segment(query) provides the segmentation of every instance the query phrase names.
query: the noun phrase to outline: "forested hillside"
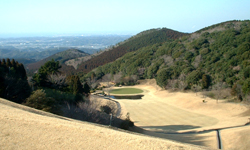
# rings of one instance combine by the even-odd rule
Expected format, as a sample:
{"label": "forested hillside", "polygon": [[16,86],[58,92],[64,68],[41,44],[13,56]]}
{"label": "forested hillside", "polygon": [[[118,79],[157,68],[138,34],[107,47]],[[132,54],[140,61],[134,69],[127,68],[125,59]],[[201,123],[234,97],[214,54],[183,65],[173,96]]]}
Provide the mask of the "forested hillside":
{"label": "forested hillside", "polygon": [[162,43],[169,40],[171,41],[187,34],[179,32],[164,28],[160,29],[153,29],[139,33],[139,34],[119,44],[112,49],[108,51],[103,52],[102,54],[95,57],[79,65],[79,66],[76,72],[81,72],[86,73],[99,66],[101,66],[107,63],[115,61],[118,58],[129,52],[135,51],[141,48],[146,46],[151,45],[158,43]]}
{"label": "forested hillside", "polygon": [[27,66],[27,72],[31,74],[35,71],[37,70],[48,61],[52,60],[53,58],[55,61],[59,61],[62,66],[61,71],[65,72],[63,73],[68,73],[76,70],[74,68],[70,66],[66,66],[64,63],[68,60],[73,59],[80,57],[88,56],[90,55],[82,51],[75,49],[68,49],[68,50],[61,52],[55,54],[47,58],[42,60],[35,63],[29,64]]}
{"label": "forested hillside", "polygon": [[[144,42],[139,39],[133,42],[135,49],[128,49],[123,53],[122,52],[124,47],[129,47],[131,41],[117,48],[120,48],[119,52],[126,55],[111,63],[99,67],[86,75],[85,78],[99,78],[106,74],[113,74],[113,78],[118,74],[127,77],[135,75],[143,79],[148,79],[155,78],[161,87],[166,88],[188,89],[198,87],[205,89],[212,87],[216,89],[229,87],[233,88],[232,93],[237,95],[240,99],[250,93],[250,21],[230,21],[211,26],[191,34],[182,37],[172,41],[166,41],[166,38],[155,39],[167,29],[158,30],[158,32],[152,32],[154,36],[148,34],[148,39],[154,40],[151,42]],[[109,55],[103,59],[95,59],[96,63],[85,63],[81,68],[84,72],[97,66],[100,61],[104,62],[105,58],[110,58],[110,60],[115,60],[118,56]],[[155,40],[160,42],[153,42]],[[126,54],[125,52],[130,52]]]}

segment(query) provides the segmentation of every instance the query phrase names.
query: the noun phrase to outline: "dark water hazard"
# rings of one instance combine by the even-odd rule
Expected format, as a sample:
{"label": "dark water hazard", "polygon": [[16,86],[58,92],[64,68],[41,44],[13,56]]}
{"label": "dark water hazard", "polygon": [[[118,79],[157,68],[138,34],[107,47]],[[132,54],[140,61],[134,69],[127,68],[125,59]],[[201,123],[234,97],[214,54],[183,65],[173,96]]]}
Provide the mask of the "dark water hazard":
{"label": "dark water hazard", "polygon": [[110,96],[111,98],[116,99],[129,99],[134,100],[143,99],[141,98],[145,95],[132,95],[130,96]]}

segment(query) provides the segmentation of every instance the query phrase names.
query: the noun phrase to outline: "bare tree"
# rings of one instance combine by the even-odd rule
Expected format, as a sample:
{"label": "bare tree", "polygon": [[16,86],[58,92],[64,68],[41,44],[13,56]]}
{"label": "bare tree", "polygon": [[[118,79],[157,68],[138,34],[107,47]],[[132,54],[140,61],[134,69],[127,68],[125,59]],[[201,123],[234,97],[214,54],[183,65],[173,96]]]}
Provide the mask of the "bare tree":
{"label": "bare tree", "polygon": [[66,75],[58,74],[50,74],[48,75],[47,76],[47,81],[54,84],[60,85],[65,84],[66,79]]}
{"label": "bare tree", "polygon": [[120,83],[122,80],[122,73],[120,71],[119,73],[114,75],[114,82],[116,83]]}
{"label": "bare tree", "polygon": [[235,83],[237,84],[234,84],[231,90],[231,95],[236,96],[238,100],[242,101],[243,99],[242,85]]}
{"label": "bare tree", "polygon": [[110,85],[111,87],[110,83],[112,78],[112,75],[111,74],[107,74],[102,77],[102,81],[107,83],[107,88],[108,96],[110,96]]}
{"label": "bare tree", "polygon": [[179,81],[179,86],[178,84],[179,88],[179,89],[184,90],[187,86],[188,85],[186,81],[186,74],[182,73],[181,74],[178,79]]}
{"label": "bare tree", "polygon": [[177,87],[178,89],[178,80],[174,79],[170,80],[169,79],[168,83],[166,87],[169,88],[174,91]]}
{"label": "bare tree", "polygon": [[139,76],[143,76],[146,69],[143,67],[142,68],[138,68],[138,74]]}
{"label": "bare tree", "polygon": [[250,94],[249,94],[245,96],[245,100],[248,102],[250,102]]}
{"label": "bare tree", "polygon": [[197,55],[199,56],[196,56],[194,62],[193,60],[192,65],[196,68],[197,68],[202,60],[202,56],[201,55]]}
{"label": "bare tree", "polygon": [[215,93],[217,102],[218,104],[218,99],[219,99],[221,95],[221,91],[223,87],[224,83],[220,81],[221,82],[218,82],[212,86],[212,89],[216,91],[216,95]]}
{"label": "bare tree", "polygon": [[197,97],[197,92],[198,92],[203,88],[198,84],[194,84],[194,86],[193,84],[191,88],[196,94]]}
{"label": "bare tree", "polygon": [[136,75],[131,75],[131,81],[135,83],[137,82],[138,78],[138,76]]}

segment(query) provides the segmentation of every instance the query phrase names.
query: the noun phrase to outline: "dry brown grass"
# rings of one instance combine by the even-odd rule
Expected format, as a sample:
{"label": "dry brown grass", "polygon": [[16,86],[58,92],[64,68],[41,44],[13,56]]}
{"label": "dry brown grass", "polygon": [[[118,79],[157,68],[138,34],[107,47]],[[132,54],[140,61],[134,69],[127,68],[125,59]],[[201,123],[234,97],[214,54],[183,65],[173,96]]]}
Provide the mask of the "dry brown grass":
{"label": "dry brown grass", "polygon": [[[119,100],[124,111],[130,112],[130,119],[136,123],[134,124],[145,129],[146,129],[145,133],[151,135],[179,141],[206,146],[213,148],[217,148],[217,141],[216,132],[212,129],[221,128],[225,128],[244,125],[248,121],[249,115],[240,115],[250,109],[241,103],[228,103],[227,100],[220,99],[217,104],[216,99],[206,98],[206,103],[202,102],[204,98],[201,92],[197,94],[189,92],[185,93],[181,92],[171,92],[159,89],[154,80],[144,80],[140,84],[133,87],[143,89],[145,96],[140,100]],[[246,142],[250,142],[246,137],[247,134],[239,135],[241,134],[233,134],[234,138],[241,138],[242,140],[238,140],[237,143],[232,141],[227,141],[227,136],[223,137],[224,143],[231,143],[230,148],[235,149],[234,144],[240,144],[244,145]],[[168,134],[173,132],[184,133],[188,131],[196,132],[200,134]],[[250,127],[246,127],[242,131],[248,133]],[[227,129],[228,134],[234,132],[233,130]],[[222,92],[228,93],[228,91],[226,90]],[[156,131],[156,133],[151,131]]]}
{"label": "dry brown grass", "polygon": [[72,119],[61,117],[57,117],[55,115],[30,108],[9,102],[0,98],[0,143],[0,149],[51,149],[55,150],[70,149],[101,149],[99,150],[108,149],[120,150],[131,149],[177,149],[205,149],[207,148],[189,145],[151,137],[145,136],[138,134],[133,134],[119,130],[110,129],[104,126],[78,121]]}
{"label": "dry brown grass", "polygon": [[[197,97],[195,93],[170,92],[163,90],[155,84],[155,80],[145,80],[139,82],[142,84],[133,87],[143,89],[145,95],[142,100],[119,100],[121,105],[123,114],[130,113],[130,118],[136,125],[145,129],[143,133],[145,134],[181,142],[205,146],[216,149],[217,147],[217,140],[216,133],[213,129],[218,128],[222,128],[221,132],[222,144],[224,149],[245,149],[249,148],[249,142],[250,126],[242,126],[247,122],[250,115],[249,110],[246,106],[241,103],[229,103],[225,100],[219,100],[218,104],[215,99],[206,98],[206,103],[202,103],[203,97],[199,92]],[[78,121],[37,110],[16,104],[0,99],[0,149],[205,149],[207,148],[189,145],[162,139],[154,138],[138,134],[111,129],[104,126]],[[98,99],[100,105],[108,103],[104,100]],[[197,134],[191,134],[186,132],[188,131],[197,132]],[[169,132],[181,133],[183,134],[169,134]],[[241,126],[243,127],[231,128],[234,126]]]}

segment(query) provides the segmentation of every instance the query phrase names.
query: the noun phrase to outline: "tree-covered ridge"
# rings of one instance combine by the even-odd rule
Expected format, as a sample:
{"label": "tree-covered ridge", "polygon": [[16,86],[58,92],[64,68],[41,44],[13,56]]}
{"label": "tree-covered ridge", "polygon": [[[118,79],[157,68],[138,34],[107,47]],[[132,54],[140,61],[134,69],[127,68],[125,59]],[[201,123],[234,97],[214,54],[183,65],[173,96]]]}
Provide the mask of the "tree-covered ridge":
{"label": "tree-covered ridge", "polygon": [[142,32],[137,35],[133,37],[132,37],[126,41],[119,44],[119,45],[108,51],[106,51],[100,55],[97,56],[79,65],[77,72],[82,72],[86,73],[97,67],[116,60],[118,58],[129,52],[135,51],[141,48],[146,46],[151,45],[158,43],[162,43],[169,40],[173,40],[187,34],[164,28],[161,29],[154,29]]}
{"label": "tree-covered ridge", "polygon": [[[29,64],[27,66],[27,71],[30,73],[32,73],[36,71],[37,70],[48,61],[52,60],[53,58],[55,61],[59,61],[60,64],[64,64],[67,60],[73,59],[86,56],[88,56],[90,55],[82,51],[75,49],[68,49],[68,50],[57,53],[47,58],[42,60],[35,63]],[[74,70],[74,68],[69,66],[63,65],[62,70],[63,71],[65,71],[65,73],[69,72]]]}
{"label": "tree-covered ridge", "polygon": [[[112,63],[109,63],[96,69],[85,76],[85,77],[89,77],[94,73],[98,78],[105,74],[117,74],[121,72],[124,76],[138,75],[141,78],[151,79],[152,78],[156,78],[158,84],[162,87],[167,88],[171,87],[180,88],[191,88],[195,85],[198,85],[204,88],[207,88],[221,82],[226,86],[232,87],[235,84],[241,87],[241,92],[247,94],[250,90],[250,21],[233,21],[217,25],[213,28],[211,27],[203,30],[199,33],[194,33],[175,40],[162,43],[147,45],[134,52],[131,52],[126,54]],[[213,30],[219,26],[221,30]]]}

